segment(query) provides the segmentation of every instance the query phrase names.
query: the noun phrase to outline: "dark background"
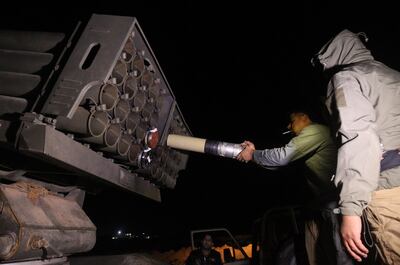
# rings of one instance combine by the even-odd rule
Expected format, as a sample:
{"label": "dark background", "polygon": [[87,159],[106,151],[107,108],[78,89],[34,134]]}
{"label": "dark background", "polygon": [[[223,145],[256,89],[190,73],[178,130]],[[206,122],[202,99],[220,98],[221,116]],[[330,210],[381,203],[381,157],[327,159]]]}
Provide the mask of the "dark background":
{"label": "dark background", "polygon": [[[368,45],[376,59],[400,70],[400,29],[397,9],[380,1],[373,4],[362,2],[352,4],[336,1],[322,5],[317,1],[305,4],[275,3],[271,1],[261,3],[242,1],[219,4],[212,2],[161,4],[154,1],[114,1],[85,2],[13,3],[1,9],[1,28],[8,29],[14,28],[70,32],[79,19],[85,24],[92,13],[136,16],[173,90],[185,118],[194,136],[216,140],[239,143],[246,139],[254,142],[259,149],[279,146],[287,142],[290,138],[281,134],[285,130],[290,109],[302,104],[318,109],[319,97],[324,95],[323,82],[311,66],[310,58],[321,46],[342,29],[366,32],[369,38]],[[252,164],[242,164],[234,160],[197,154],[191,154],[187,169],[181,173],[175,190],[162,190],[162,203],[153,202],[123,191],[108,189],[95,196],[87,195],[84,208],[98,228],[100,238],[109,238],[119,230],[125,232],[148,233],[168,241],[175,247],[187,243],[190,229],[226,227],[236,234],[250,234],[253,220],[261,216],[266,210],[279,206],[303,203],[308,197],[308,192],[298,169],[292,167],[276,172],[267,171]],[[162,244],[154,243],[151,248],[160,248]]]}

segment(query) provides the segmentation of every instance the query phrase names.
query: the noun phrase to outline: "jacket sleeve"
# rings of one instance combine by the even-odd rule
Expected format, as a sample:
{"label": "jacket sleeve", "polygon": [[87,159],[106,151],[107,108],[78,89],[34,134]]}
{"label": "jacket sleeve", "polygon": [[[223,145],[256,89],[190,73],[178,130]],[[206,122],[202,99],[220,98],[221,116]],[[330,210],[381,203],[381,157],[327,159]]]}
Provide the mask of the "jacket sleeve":
{"label": "jacket sleeve", "polygon": [[288,144],[283,147],[279,148],[260,150],[256,150],[253,155],[253,160],[258,164],[268,168],[275,167],[285,166],[291,162],[301,158],[314,152],[320,145],[322,140],[320,132],[317,126],[310,125],[302,130],[300,134],[292,139]]}
{"label": "jacket sleeve", "polygon": [[372,191],[376,189],[379,176],[380,162],[381,152],[379,138],[376,131],[375,124],[376,115],[372,103],[368,100],[369,86],[363,85],[362,79],[351,72],[347,71],[343,71],[334,75],[328,86],[328,91],[327,106],[333,116],[337,117],[338,130],[336,135],[340,143],[338,154],[338,160],[335,178],[335,184],[340,190],[340,199],[339,204],[342,215],[354,215],[361,216],[363,210],[370,201]]}

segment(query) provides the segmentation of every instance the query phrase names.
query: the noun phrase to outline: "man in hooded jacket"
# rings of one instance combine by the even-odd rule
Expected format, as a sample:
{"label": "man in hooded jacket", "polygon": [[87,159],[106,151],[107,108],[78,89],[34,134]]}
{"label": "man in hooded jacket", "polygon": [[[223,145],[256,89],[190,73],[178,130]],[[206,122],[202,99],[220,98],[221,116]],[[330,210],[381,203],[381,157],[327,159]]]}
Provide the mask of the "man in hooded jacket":
{"label": "man in hooded jacket", "polygon": [[[370,229],[382,264],[400,264],[400,157],[398,149],[400,148],[400,73],[375,60],[359,37],[366,34],[356,34],[348,30],[343,30],[326,44],[322,48],[313,59],[313,64],[322,67],[323,71],[331,74],[327,88],[327,95],[326,104],[335,125],[336,136],[339,142],[337,169],[334,180],[335,184],[340,190],[339,210],[342,216],[341,233],[343,242],[347,250],[356,260],[360,261],[367,256],[368,250],[364,244],[370,244],[367,236]],[[362,225],[365,218],[369,221],[364,223],[364,230]]]}

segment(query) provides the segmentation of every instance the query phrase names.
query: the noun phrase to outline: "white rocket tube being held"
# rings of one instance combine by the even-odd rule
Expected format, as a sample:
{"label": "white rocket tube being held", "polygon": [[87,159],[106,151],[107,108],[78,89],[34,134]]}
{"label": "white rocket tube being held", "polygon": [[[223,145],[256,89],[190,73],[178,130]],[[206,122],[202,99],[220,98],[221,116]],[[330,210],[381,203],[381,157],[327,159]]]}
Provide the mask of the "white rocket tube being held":
{"label": "white rocket tube being held", "polygon": [[177,149],[196,152],[202,153],[206,153],[224,157],[232,158],[236,158],[240,152],[245,148],[238,144],[215,141],[199,138],[194,137],[170,134],[167,139],[167,146]]}

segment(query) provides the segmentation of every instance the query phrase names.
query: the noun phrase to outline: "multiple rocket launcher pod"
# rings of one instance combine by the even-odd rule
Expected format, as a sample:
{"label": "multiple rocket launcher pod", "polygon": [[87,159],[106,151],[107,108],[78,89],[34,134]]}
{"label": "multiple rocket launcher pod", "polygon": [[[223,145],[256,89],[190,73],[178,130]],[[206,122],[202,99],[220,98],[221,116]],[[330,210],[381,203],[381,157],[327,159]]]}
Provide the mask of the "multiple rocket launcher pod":
{"label": "multiple rocket launcher pod", "polygon": [[161,201],[160,188],[174,188],[180,171],[186,167],[188,155],[178,150],[186,150],[233,158],[242,151],[241,145],[206,140],[192,137],[165,76],[135,18],[94,14],[82,31],[76,28],[68,39],[64,33],[19,31],[0,31],[0,155],[2,159],[0,178],[15,183],[11,185],[0,183],[0,250],[0,261],[17,261],[38,260],[45,256],[54,264],[67,264],[66,255],[88,251],[94,246],[96,239],[96,228],[81,208],[86,190],[96,191],[97,187],[106,184],[130,191],[156,201]]}
{"label": "multiple rocket launcher pod", "polygon": [[[71,174],[90,179],[89,183],[93,181],[110,183],[152,199],[160,201],[159,188],[174,188],[180,170],[186,167],[187,155],[183,153],[165,146],[166,137],[171,133],[186,135],[191,134],[184,120],[168,82],[136,19],[132,17],[114,16],[93,14],[83,30],[75,29],[69,38],[64,33],[19,31],[0,31],[0,148],[0,152],[11,151],[13,155],[7,155],[11,161],[3,161],[7,168],[20,169],[12,162],[21,159],[27,161],[24,168],[51,182],[55,179],[44,172],[58,172],[56,182],[71,185]],[[40,163],[32,161],[39,159]]]}
{"label": "multiple rocket launcher pod", "polygon": [[50,259],[42,263],[62,265],[68,264],[66,256],[92,249],[96,241],[96,227],[82,209],[85,191],[97,192],[107,186],[126,190],[156,201],[161,201],[160,188],[174,188],[180,171],[186,167],[187,155],[165,145],[168,134],[191,135],[164,74],[135,18],[93,14],[84,29],[78,25],[69,37],[62,33],[52,32],[0,30],[0,181],[0,262],[23,262],[32,260],[36,264],[42,264],[41,259]]}

